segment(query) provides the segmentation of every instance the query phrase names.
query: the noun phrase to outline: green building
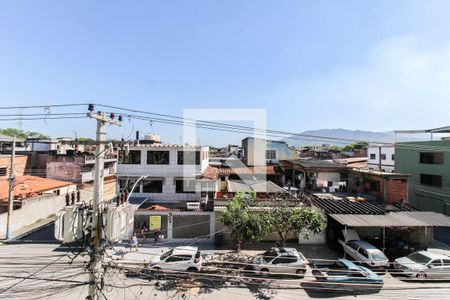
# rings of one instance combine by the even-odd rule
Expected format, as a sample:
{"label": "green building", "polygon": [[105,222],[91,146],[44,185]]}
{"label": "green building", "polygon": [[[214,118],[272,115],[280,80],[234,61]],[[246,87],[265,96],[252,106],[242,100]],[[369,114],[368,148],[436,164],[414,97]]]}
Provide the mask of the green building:
{"label": "green building", "polygon": [[443,140],[439,141],[407,142],[396,143],[395,150],[395,171],[399,173],[405,173],[413,175],[409,179],[409,204],[423,211],[433,211],[450,215],[450,140]]}

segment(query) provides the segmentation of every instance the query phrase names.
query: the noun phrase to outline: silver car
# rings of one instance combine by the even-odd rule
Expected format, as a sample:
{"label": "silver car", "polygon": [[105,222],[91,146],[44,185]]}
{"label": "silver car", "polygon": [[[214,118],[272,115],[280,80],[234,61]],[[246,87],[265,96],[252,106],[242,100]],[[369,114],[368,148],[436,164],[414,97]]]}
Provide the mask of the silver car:
{"label": "silver car", "polygon": [[441,254],[428,251],[419,251],[404,257],[398,258],[394,261],[394,268],[402,273],[407,276],[412,277],[419,279],[450,279],[450,258],[446,256]]}
{"label": "silver car", "polygon": [[294,248],[286,248],[284,247],[280,248],[272,248],[260,255],[253,257],[250,264],[247,269],[250,269],[264,275],[269,274],[293,274],[300,277],[304,277],[308,263],[305,257]]}

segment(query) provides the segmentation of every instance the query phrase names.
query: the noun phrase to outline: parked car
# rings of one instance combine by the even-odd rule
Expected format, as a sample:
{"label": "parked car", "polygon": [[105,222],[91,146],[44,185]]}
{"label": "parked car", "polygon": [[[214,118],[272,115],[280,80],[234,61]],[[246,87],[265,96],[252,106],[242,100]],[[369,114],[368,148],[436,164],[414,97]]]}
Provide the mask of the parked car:
{"label": "parked car", "polygon": [[305,286],[333,291],[349,291],[353,292],[358,291],[379,291],[384,283],[382,277],[364,266],[357,265],[350,261],[345,259],[340,259],[332,264],[318,265],[319,264],[312,265],[312,273],[316,280],[316,281],[307,282]]}
{"label": "parked car", "polygon": [[260,255],[253,257],[250,264],[247,269],[253,270],[261,274],[295,274],[296,276],[303,277],[306,272],[308,262],[304,256],[294,248],[280,247],[282,248],[272,248]]}
{"label": "parked car", "polygon": [[398,258],[394,261],[394,268],[399,271],[403,274],[410,277],[415,277],[418,279],[450,279],[450,258],[442,254],[437,253],[428,251],[419,251],[408,255],[404,257]]}
{"label": "parked car", "polygon": [[341,231],[343,232],[344,240],[339,240],[339,242],[343,247],[344,253],[352,258],[356,261],[360,263],[364,264],[372,268],[384,268],[389,267],[389,262],[388,258],[384,254],[384,253],[369,243],[361,240],[358,234],[355,230],[351,229]]}
{"label": "parked car", "polygon": [[201,271],[202,265],[202,259],[201,254],[197,247],[184,246],[182,247],[176,247],[166,252],[161,255],[158,255],[152,258],[148,266],[149,269],[158,270],[169,270],[178,271],[197,272]]}

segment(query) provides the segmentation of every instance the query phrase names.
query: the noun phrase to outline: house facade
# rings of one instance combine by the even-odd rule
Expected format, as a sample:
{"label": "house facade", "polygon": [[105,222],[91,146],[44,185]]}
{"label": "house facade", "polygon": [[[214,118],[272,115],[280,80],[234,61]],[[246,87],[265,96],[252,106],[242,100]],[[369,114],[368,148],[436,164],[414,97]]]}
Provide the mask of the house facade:
{"label": "house facade", "polygon": [[418,209],[424,211],[433,211],[450,215],[450,140],[442,140],[440,141],[406,142],[402,143],[396,143],[395,151],[396,155],[396,161],[395,168],[396,172],[412,174],[409,180],[409,203]]}
{"label": "house facade", "polygon": [[280,160],[298,159],[298,155],[297,151],[293,148],[289,147],[287,143],[282,141],[275,141],[262,139],[258,138],[248,137],[242,140],[242,152],[243,150],[242,159],[243,163],[248,166],[259,166],[269,164],[279,164]]}
{"label": "house facade", "polygon": [[133,192],[133,196],[146,197],[151,201],[179,202],[188,201],[199,201],[201,197],[201,186],[198,180],[208,166],[209,160],[209,147],[170,145],[158,143],[150,144],[137,144],[129,147],[128,151],[123,150],[119,152],[119,163],[117,169],[117,173],[120,190],[126,189],[129,193],[137,181],[137,184]]}
{"label": "house facade", "polygon": [[367,164],[369,169],[384,172],[394,172],[395,168],[395,144],[385,144],[381,145],[375,144],[370,144],[367,151]]}

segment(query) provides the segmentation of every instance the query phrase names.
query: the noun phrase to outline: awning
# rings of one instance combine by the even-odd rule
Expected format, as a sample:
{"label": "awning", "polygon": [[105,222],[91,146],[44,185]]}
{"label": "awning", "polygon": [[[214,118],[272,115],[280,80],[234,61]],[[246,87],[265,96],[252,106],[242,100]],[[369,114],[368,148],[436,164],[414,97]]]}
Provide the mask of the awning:
{"label": "awning", "polygon": [[382,215],[373,215],[351,214],[330,214],[330,216],[338,222],[345,226],[354,227],[430,227],[434,226],[445,227],[450,227],[450,217],[445,215],[433,212],[392,212]]}

